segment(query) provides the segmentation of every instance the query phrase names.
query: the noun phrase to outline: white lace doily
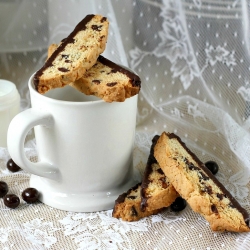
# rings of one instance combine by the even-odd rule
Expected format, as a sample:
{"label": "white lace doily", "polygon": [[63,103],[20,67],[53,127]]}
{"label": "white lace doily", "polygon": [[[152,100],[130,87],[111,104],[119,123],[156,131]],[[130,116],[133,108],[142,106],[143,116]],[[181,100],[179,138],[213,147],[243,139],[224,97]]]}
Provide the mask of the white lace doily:
{"label": "white lace doily", "polygon": [[[86,14],[99,13],[108,17],[110,24],[108,43],[104,55],[117,63],[128,66],[139,74],[142,80],[142,86],[139,96],[137,123],[134,156],[134,166],[142,173],[146,163],[153,136],[164,131],[173,132],[180,136],[188,146],[202,161],[215,160],[220,167],[217,177],[249,213],[250,211],[250,117],[250,53],[249,4],[247,0],[229,0],[225,1],[203,0],[111,0],[76,1],[50,0],[35,1],[25,0],[21,1],[0,1],[0,77],[16,83],[22,99],[21,104],[22,111],[30,106],[27,81],[31,74],[41,67],[47,55],[47,47],[51,42],[59,43]],[[22,201],[18,208],[13,210],[6,207],[0,199],[0,249],[30,250],[37,249],[155,249],[159,250],[172,249],[224,249],[250,249],[250,233],[218,233],[211,231],[208,223],[198,214],[193,212],[188,205],[181,213],[175,213],[168,209],[160,214],[148,217],[137,222],[124,222],[111,217],[112,210],[93,213],[72,213],[51,208],[41,203],[29,205]],[[6,148],[0,148],[0,179],[8,183],[11,192],[20,196],[22,190],[29,186],[29,174],[23,171],[12,173],[6,169],[6,163],[10,156]],[[32,132],[28,137],[25,146],[27,156],[36,161],[35,141]]]}

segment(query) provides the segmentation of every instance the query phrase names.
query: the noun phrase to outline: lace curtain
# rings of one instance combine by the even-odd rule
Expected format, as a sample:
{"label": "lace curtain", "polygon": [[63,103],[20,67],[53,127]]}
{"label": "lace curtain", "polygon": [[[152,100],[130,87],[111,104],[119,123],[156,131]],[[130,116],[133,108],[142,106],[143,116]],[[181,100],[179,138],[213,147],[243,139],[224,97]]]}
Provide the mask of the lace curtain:
{"label": "lace curtain", "polygon": [[[17,85],[21,98],[21,110],[27,109],[30,105],[27,83],[29,76],[36,70],[41,67],[47,56],[47,46],[53,42],[57,43],[71,32],[74,26],[87,14],[95,13],[107,16],[110,22],[109,38],[104,55],[115,62],[129,67],[139,74],[142,80],[142,86],[139,96],[136,135],[134,154],[134,167],[143,172],[153,136],[164,131],[173,132],[180,136],[190,149],[195,152],[202,161],[215,160],[220,168],[217,177],[242,205],[250,212],[249,190],[250,170],[250,82],[249,78],[250,66],[249,2],[245,0],[150,0],[106,0],[80,1],[44,0],[40,1],[22,0],[0,0],[0,78],[12,81]],[[250,233],[217,233],[211,231],[207,222],[188,207],[180,213],[174,213],[169,209],[159,214],[131,223],[121,221],[111,217],[112,210],[93,213],[73,213],[54,209],[39,203],[28,205],[23,202],[14,210],[8,209],[0,200],[1,223],[0,228],[0,249],[158,249],[250,249]],[[29,173],[23,171],[12,173],[6,169],[6,163],[10,156],[6,148],[0,148],[0,179],[8,183],[11,192],[20,195],[21,190],[29,186]],[[34,137],[32,132],[28,135],[25,149],[28,157],[35,162],[37,157]]]}

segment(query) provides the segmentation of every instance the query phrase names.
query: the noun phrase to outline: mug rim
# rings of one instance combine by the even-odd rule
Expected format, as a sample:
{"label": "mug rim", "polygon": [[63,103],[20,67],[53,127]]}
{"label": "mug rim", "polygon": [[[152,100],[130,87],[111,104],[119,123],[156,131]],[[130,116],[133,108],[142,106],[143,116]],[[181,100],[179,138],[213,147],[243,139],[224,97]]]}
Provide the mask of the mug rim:
{"label": "mug rim", "polygon": [[[78,102],[74,101],[70,101],[54,99],[52,98],[39,93],[35,88],[34,85],[34,81],[33,81],[35,73],[33,73],[29,79],[28,84],[29,89],[32,94],[33,94],[38,98],[43,98],[48,101],[51,102],[63,104],[72,105],[90,105],[102,103],[107,103],[104,100],[100,99],[101,100],[84,101],[80,101]],[[84,93],[81,94],[85,95]]]}

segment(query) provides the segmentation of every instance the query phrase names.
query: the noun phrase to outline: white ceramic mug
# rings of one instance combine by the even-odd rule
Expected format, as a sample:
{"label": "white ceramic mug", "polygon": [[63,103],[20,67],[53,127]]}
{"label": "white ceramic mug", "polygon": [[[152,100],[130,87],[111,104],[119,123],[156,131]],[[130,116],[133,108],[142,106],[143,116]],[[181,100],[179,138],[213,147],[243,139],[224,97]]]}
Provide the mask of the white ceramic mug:
{"label": "white ceramic mug", "polygon": [[[68,86],[51,90],[44,95],[39,94],[34,88],[32,76],[28,82],[32,107],[18,114],[12,121],[9,127],[7,140],[9,153],[15,162],[22,168],[32,173],[29,186],[36,188],[40,193],[40,200],[50,206],[67,211],[86,212],[105,210],[113,207],[115,199],[138,181],[137,176],[133,169],[132,158],[136,123],[137,101],[137,95],[128,99],[124,102],[107,103],[93,96],[87,96]],[[28,160],[24,152],[24,142],[27,134],[34,126],[39,161],[35,163]]]}

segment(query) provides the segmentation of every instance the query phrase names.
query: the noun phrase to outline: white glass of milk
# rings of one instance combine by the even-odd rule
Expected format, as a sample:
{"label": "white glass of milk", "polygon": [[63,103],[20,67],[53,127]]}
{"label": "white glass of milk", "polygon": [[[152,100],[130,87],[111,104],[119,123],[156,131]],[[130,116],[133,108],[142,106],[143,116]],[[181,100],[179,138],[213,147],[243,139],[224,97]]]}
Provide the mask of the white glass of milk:
{"label": "white glass of milk", "polygon": [[20,96],[17,89],[15,84],[11,82],[6,80],[0,79],[0,147],[7,147],[7,133],[9,125],[10,122],[15,115],[19,113],[20,109]]}

